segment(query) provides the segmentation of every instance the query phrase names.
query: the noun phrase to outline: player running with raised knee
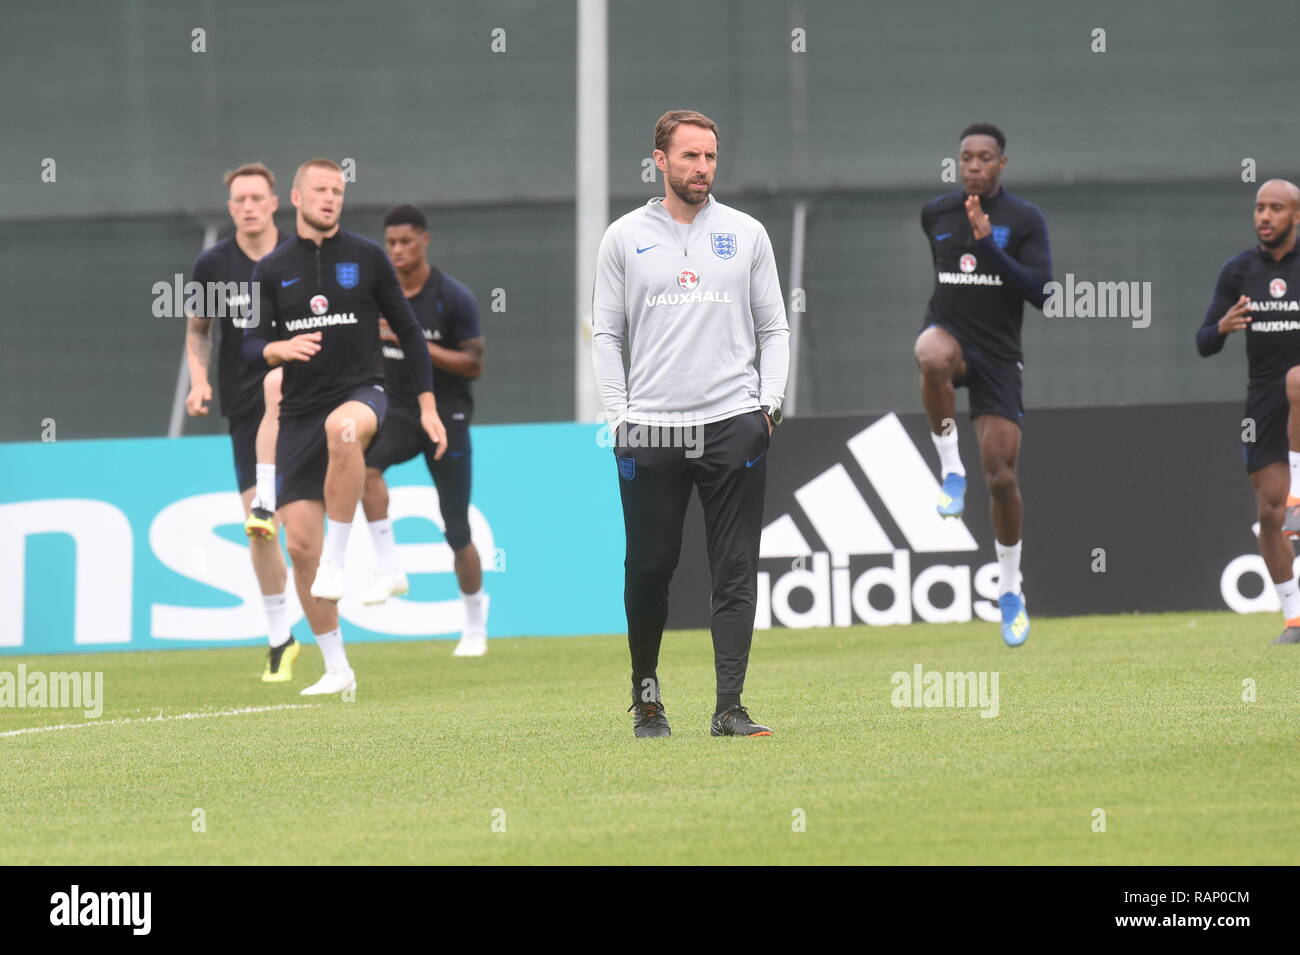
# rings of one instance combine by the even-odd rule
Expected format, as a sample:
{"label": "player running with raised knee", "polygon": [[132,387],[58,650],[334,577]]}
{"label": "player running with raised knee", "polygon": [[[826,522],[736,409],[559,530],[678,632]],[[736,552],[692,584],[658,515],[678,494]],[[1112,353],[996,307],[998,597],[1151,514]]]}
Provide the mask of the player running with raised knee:
{"label": "player running with raised knee", "polygon": [[455,570],[465,611],[465,625],[453,656],[475,657],[487,654],[487,596],[482,590],[481,560],[470,534],[471,449],[469,427],[473,404],[469,384],[482,374],[485,347],[473,293],[455,278],[431,266],[428,259],[430,236],[425,215],[412,204],[392,207],[384,217],[385,246],[411,308],[421,326],[436,373],[433,385],[440,415],[447,429],[446,453],[441,457],[419,424],[419,411],[400,341],[381,320],[384,361],[390,405],[385,425],[366,455],[366,473],[363,506],[378,556],[378,570],[362,602],[372,605],[409,592],[408,581],[399,564],[391,519],[388,514],[388,490],[382,472],[421,453],[438,493],[445,538],[453,553]]}
{"label": "player running with raised knee", "polygon": [[[223,179],[228,190],[227,208],[235,225],[235,233],[198,255],[192,270],[192,280],[208,288],[214,283],[227,283],[225,316],[189,314],[187,321],[186,351],[191,383],[185,409],[192,416],[207,416],[212,394],[208,368],[212,352],[212,325],[218,317],[218,392],[222,414],[228,419],[238,488],[248,523],[250,555],[268,619],[268,657],[261,679],[266,682],[285,682],[292,679],[292,665],[300,650],[291,633],[286,589],[287,571],[277,538],[273,502],[267,510],[260,493],[273,489],[274,466],[255,462],[274,459],[257,454],[256,436],[265,414],[274,414],[278,393],[278,372],[273,383],[265,369],[249,366],[241,358],[242,330],[253,303],[242,298],[256,264],[288,237],[276,230],[272,217],[278,206],[272,171],[261,163],[250,163],[227,173]],[[269,409],[264,406],[268,396],[272,403]]]}
{"label": "player running with raised knee", "polygon": [[[343,556],[364,483],[364,452],[383,421],[388,409],[378,324],[382,312],[401,341],[417,394],[421,426],[432,441],[444,449],[446,440],[432,390],[432,368],[422,335],[384,250],[373,241],[339,228],[345,181],[340,167],[329,159],[315,159],[298,167],[291,196],[297,211],[297,235],[259,263],[253,274],[260,293],[260,322],[244,330],[243,358],[256,366],[284,365],[280,425],[276,449],[279,513],[284,525],[298,594],[325,661],[326,673],[302,695],[333,694],[355,688],[356,680],[344,648],[336,605],[344,592]],[[322,544],[322,523],[329,516]]]}
{"label": "player running with raised knee", "polygon": [[1017,472],[1023,417],[1021,328],[1025,301],[1041,309],[1047,297],[1043,287],[1051,280],[1051,257],[1046,222],[1038,207],[1005,191],[1000,179],[1007,162],[1004,134],[991,123],[969,125],[961,134],[959,160],[963,189],[934,198],[922,209],[921,224],[930,245],[937,280],[914,351],[921,375],[922,398],[939,458],[943,488],[938,506],[940,515],[957,518],[963,513],[966,483],[955,424],[957,386],[969,388],[971,414],[990,497],[1000,571],[1000,604],[1003,640],[1012,647],[1025,643],[1030,631],[1020,574],[1022,507]]}
{"label": "player running with raised knee", "polygon": [[1211,302],[1197,334],[1198,352],[1207,357],[1221,351],[1229,334],[1245,331],[1249,377],[1245,413],[1248,429],[1242,450],[1248,475],[1255,493],[1259,522],[1258,545],[1281,604],[1285,628],[1272,644],[1300,644],[1300,590],[1294,573],[1294,550],[1285,533],[1284,517],[1289,517],[1288,496],[1298,498],[1300,455],[1288,449],[1300,446],[1296,433],[1298,420],[1292,410],[1300,393],[1300,255],[1297,251],[1297,227],[1300,223],[1300,188],[1290,181],[1273,178],[1258,188],[1254,208],[1254,226],[1258,245],[1233,257],[1222,267]]}

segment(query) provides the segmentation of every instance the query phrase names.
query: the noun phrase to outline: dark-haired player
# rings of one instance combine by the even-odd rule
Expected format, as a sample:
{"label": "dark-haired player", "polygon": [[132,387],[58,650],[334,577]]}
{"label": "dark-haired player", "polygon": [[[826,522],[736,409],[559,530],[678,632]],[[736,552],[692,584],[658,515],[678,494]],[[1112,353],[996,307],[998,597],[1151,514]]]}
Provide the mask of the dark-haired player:
{"label": "dark-haired player", "polygon": [[242,326],[251,305],[239,290],[249,282],[255,265],[288,237],[278,232],[272,219],[278,205],[273,172],[261,163],[249,163],[227,173],[223,179],[228,190],[227,208],[235,225],[235,233],[200,254],[193,265],[192,280],[208,287],[213,283],[227,283],[226,315],[188,315],[186,349],[191,385],[185,408],[191,416],[207,416],[212,393],[208,370],[213,319],[219,319],[218,387],[221,410],[229,424],[237,481],[249,530],[251,562],[262,594],[268,622],[268,658],[262,681],[283,683],[292,679],[292,665],[301,649],[291,634],[286,588],[287,572],[276,534],[272,502],[267,508],[264,492],[273,494],[274,464],[254,463],[274,456],[257,455],[256,438],[265,413],[275,414],[279,374],[268,375],[265,367],[251,368],[241,358]]}
{"label": "dark-haired player", "polygon": [[439,413],[447,429],[446,453],[442,458],[419,423],[419,409],[401,343],[381,319],[381,334],[390,405],[386,423],[367,453],[363,505],[378,557],[377,574],[362,601],[371,605],[408,592],[409,584],[399,562],[388,507],[388,490],[382,473],[389,467],[422,454],[438,494],[445,536],[454,556],[454,566],[465,611],[465,623],[454,656],[483,656],[487,651],[487,596],[482,590],[481,560],[470,534],[471,451],[469,426],[473,405],[469,383],[482,375],[485,349],[474,293],[453,277],[431,266],[428,259],[430,236],[425,215],[415,206],[405,204],[392,207],[384,217],[384,243],[411,308],[421,326],[436,373],[433,384]]}
{"label": "dark-haired player", "polygon": [[1292,182],[1273,178],[1258,188],[1254,206],[1254,225],[1258,245],[1231,258],[1221,269],[1211,302],[1197,334],[1198,352],[1206,357],[1220,352],[1229,333],[1245,331],[1249,378],[1244,418],[1253,423],[1253,440],[1243,442],[1243,457],[1256,497],[1259,521],[1258,546],[1279,598],[1285,627],[1273,644],[1300,644],[1300,592],[1293,567],[1295,554],[1283,531],[1288,492],[1300,485],[1300,456],[1288,448],[1300,446],[1300,420],[1290,413],[1290,403],[1300,399],[1300,258],[1296,246],[1296,229],[1300,222],[1300,189]]}
{"label": "dark-haired player", "polygon": [[1003,640],[1012,647],[1024,644],[1030,629],[1020,576],[1022,505],[1016,470],[1023,416],[1021,328],[1025,301],[1041,309],[1047,297],[1043,287],[1051,280],[1051,257],[1046,222],[1038,207],[1005,191],[1000,179],[1007,162],[1004,133],[992,124],[981,123],[969,126],[961,133],[959,160],[963,189],[931,199],[922,209],[921,224],[931,247],[936,283],[914,351],[920,371],[922,399],[939,456],[943,489],[938,507],[940,515],[957,518],[963,512],[966,483],[955,426],[956,387],[969,388],[970,409],[991,504],[1001,576],[999,601]]}

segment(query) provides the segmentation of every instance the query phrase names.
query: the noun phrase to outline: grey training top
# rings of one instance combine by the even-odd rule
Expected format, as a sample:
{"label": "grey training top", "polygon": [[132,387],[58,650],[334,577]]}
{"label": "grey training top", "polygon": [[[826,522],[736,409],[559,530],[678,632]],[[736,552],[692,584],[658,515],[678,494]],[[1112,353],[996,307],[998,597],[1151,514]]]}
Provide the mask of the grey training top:
{"label": "grey training top", "polygon": [[[625,420],[635,424],[710,423],[770,405],[781,406],[789,363],[788,326],[770,240],[763,226],[756,219],[710,198],[689,225],[673,221],[659,196],[609,225],[600,247],[594,291],[592,357],[601,398],[611,425]],[[623,356],[625,340],[630,350],[630,366],[625,378]],[[760,368],[753,366],[757,338]]]}

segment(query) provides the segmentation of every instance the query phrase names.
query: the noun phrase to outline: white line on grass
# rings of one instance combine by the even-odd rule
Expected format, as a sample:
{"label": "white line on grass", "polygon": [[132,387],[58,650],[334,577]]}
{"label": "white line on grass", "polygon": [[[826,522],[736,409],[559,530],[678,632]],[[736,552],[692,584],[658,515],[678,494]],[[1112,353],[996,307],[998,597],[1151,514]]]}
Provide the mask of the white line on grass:
{"label": "white line on grass", "polygon": [[25,728],[0,732],[0,737],[8,737],[61,730],[132,723],[164,722],[173,720],[228,716],[284,710],[319,707],[324,704],[283,704],[274,706],[250,707],[208,712],[194,712],[164,716],[137,718],[123,718],[90,722]]}

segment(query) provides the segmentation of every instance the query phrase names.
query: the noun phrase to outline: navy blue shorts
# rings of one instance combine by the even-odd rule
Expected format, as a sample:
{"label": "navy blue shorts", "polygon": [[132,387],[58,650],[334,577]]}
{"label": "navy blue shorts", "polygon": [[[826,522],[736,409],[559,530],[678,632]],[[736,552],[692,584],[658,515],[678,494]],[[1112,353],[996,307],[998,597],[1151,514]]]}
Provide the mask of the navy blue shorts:
{"label": "navy blue shorts", "polygon": [[1023,427],[1024,412],[1023,399],[1023,364],[1017,360],[991,357],[964,339],[951,327],[936,323],[926,327],[941,327],[959,343],[966,366],[966,376],[954,381],[954,387],[967,387],[970,398],[970,415],[972,419],[982,415],[990,414],[1005,418]]}
{"label": "navy blue shorts", "polygon": [[382,428],[388,409],[388,397],[381,385],[365,385],[356,388],[335,405],[291,417],[281,415],[276,450],[276,484],[277,508],[297,500],[324,500],[323,487],[328,464],[328,440],[324,428],[326,419],[336,408],[349,401],[359,401],[374,410],[380,428]]}
{"label": "navy blue shorts", "polygon": [[256,437],[264,412],[263,404],[259,402],[254,410],[236,417],[228,419],[238,490],[242,492],[256,486]]}
{"label": "navy blue shorts", "polygon": [[1288,436],[1289,406],[1286,391],[1285,378],[1279,378],[1275,384],[1249,388],[1243,417],[1254,422],[1254,441],[1242,441],[1242,451],[1248,474],[1253,473],[1271,464],[1288,462],[1289,441]]}
{"label": "navy blue shorts", "polygon": [[402,400],[394,402],[385,423],[366,455],[366,466],[381,471],[421,454],[437,491],[446,540],[453,550],[459,550],[470,543],[471,538],[468,514],[471,490],[471,450],[468,408],[448,403],[438,409],[447,433],[448,447],[441,460],[433,459],[437,448],[421,427],[418,403]]}

